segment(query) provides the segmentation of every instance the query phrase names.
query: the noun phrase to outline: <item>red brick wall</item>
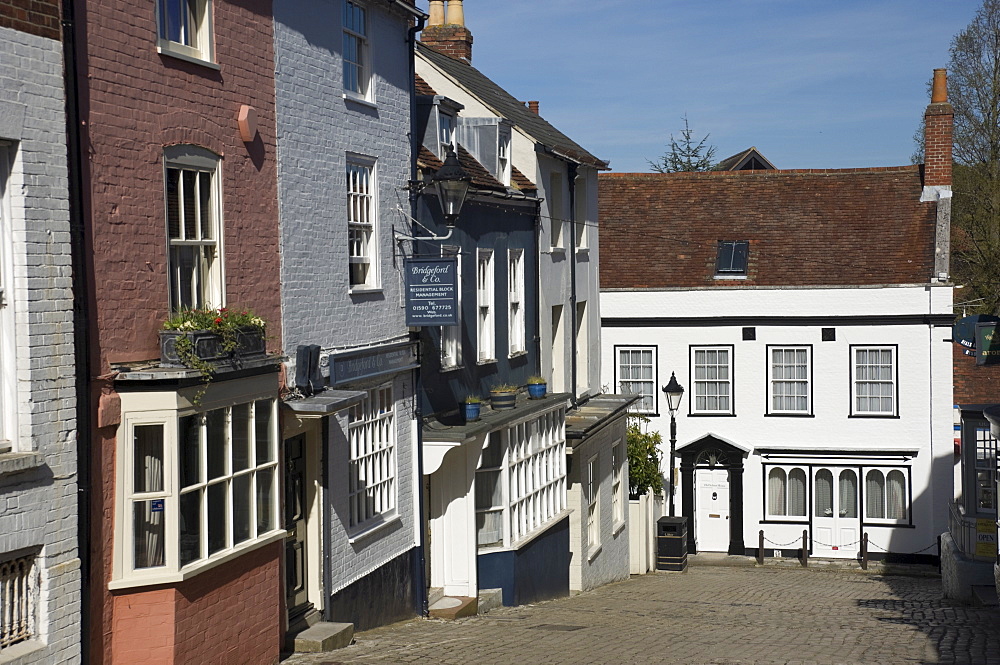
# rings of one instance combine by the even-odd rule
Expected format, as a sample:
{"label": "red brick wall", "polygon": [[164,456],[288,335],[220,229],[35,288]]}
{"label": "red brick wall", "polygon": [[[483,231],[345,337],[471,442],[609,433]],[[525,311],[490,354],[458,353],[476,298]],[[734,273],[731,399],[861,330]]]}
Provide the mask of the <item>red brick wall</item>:
{"label": "red brick wall", "polygon": [[421,42],[437,51],[453,58],[465,60],[471,62],[473,38],[471,32],[466,28],[456,25],[426,26],[420,36]]}
{"label": "red brick wall", "polygon": [[113,596],[114,617],[111,638],[111,662],[132,665],[272,665],[278,662],[281,643],[281,612],[283,608],[279,566],[280,544],[273,544],[203,573],[177,586],[119,592]]}
{"label": "red brick wall", "polygon": [[925,158],[924,185],[931,186],[952,184],[952,171],[953,159],[952,155],[953,111],[951,104],[945,102],[930,104],[925,113]]}
{"label": "red brick wall", "polygon": [[953,344],[954,388],[954,402],[958,404],[1000,404],[1000,365],[977,366],[975,357],[964,355],[962,348],[957,344]]}
{"label": "red brick wall", "polygon": [[[919,166],[885,168],[795,171],[783,170],[660,174],[603,174],[599,175],[600,266],[601,288],[730,287],[754,286],[903,284],[927,282],[933,274],[936,204],[919,202],[922,185]],[[748,275],[746,280],[714,280],[718,241],[749,241]]]}
{"label": "red brick wall", "polygon": [[0,27],[10,28],[42,37],[59,40],[61,36],[60,18],[61,14],[61,2],[57,0],[0,0]]}
{"label": "red brick wall", "polygon": [[[155,3],[123,0],[100,0],[87,6],[84,69],[80,79],[90,85],[83,95],[89,186],[86,203],[96,285],[93,335],[98,344],[95,370],[107,372],[110,363],[158,358],[157,329],[168,313],[168,290],[162,147],[180,142],[199,145],[221,155],[224,263],[227,304],[250,307],[268,321],[271,348],[280,349],[279,248],[275,138],[273,36],[270,0],[214,1],[215,50],[219,71],[156,53]],[[235,117],[244,103],[257,110],[259,135],[253,143],[244,143],[239,136]]]}

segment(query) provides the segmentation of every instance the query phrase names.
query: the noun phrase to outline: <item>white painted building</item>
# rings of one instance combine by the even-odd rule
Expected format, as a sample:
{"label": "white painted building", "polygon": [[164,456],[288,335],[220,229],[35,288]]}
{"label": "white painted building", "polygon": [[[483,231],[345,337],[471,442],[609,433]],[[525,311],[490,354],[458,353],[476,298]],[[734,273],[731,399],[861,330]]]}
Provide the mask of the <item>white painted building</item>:
{"label": "white painted building", "polygon": [[676,465],[669,449],[663,451],[677,512],[689,518],[689,551],[797,555],[803,547],[814,557],[859,558],[867,541],[869,558],[931,562],[939,559],[938,536],[947,529],[949,504],[953,498],[952,285],[949,281],[952,107],[947,102],[944,70],[936,70],[931,104],[926,108],[925,165],[863,169],[787,171],[777,170],[659,174],[612,174],[600,177],[603,381],[619,390],[643,395],[637,407],[667,439],[672,418],[661,390],[673,374],[687,390],[676,414]]}

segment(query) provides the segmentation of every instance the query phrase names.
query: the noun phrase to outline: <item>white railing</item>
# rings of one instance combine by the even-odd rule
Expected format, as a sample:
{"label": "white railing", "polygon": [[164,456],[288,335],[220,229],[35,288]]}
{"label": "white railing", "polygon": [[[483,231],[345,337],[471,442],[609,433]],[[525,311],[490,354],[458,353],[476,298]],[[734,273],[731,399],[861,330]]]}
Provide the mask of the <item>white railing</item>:
{"label": "white railing", "polygon": [[0,563],[0,651],[4,648],[31,638],[34,630],[35,583],[34,578],[34,555],[28,555]]}

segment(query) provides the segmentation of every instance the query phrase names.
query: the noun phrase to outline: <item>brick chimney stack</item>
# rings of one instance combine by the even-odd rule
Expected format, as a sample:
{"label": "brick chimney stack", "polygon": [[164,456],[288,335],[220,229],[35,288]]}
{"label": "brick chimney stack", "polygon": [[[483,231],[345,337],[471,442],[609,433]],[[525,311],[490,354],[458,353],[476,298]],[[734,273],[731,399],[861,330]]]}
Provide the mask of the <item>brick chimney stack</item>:
{"label": "brick chimney stack", "polygon": [[925,112],[924,187],[947,186],[952,185],[952,150],[954,110],[947,97],[947,75],[945,69],[935,69],[934,73],[931,100]]}
{"label": "brick chimney stack", "polygon": [[464,10],[462,0],[447,0],[447,6],[446,11],[443,5],[443,0],[430,0],[428,24],[421,33],[420,41],[425,45],[445,55],[471,63],[471,56],[473,40],[471,32],[465,27]]}
{"label": "brick chimney stack", "polygon": [[527,102],[527,105],[530,111],[537,115],[539,114],[539,101],[532,100]]}

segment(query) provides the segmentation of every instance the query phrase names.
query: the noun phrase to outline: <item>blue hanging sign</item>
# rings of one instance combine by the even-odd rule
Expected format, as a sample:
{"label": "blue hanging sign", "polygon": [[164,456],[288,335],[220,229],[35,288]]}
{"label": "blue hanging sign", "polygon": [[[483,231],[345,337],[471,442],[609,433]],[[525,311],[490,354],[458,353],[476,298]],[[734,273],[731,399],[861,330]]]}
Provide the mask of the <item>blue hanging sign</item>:
{"label": "blue hanging sign", "polygon": [[450,326],[459,325],[458,304],[457,257],[445,258],[408,258],[404,260],[404,282],[406,313],[406,325],[410,327],[427,326]]}
{"label": "blue hanging sign", "polygon": [[997,323],[978,323],[976,326],[975,346],[976,360],[976,365],[991,365],[1000,363],[1000,332],[998,332]]}

